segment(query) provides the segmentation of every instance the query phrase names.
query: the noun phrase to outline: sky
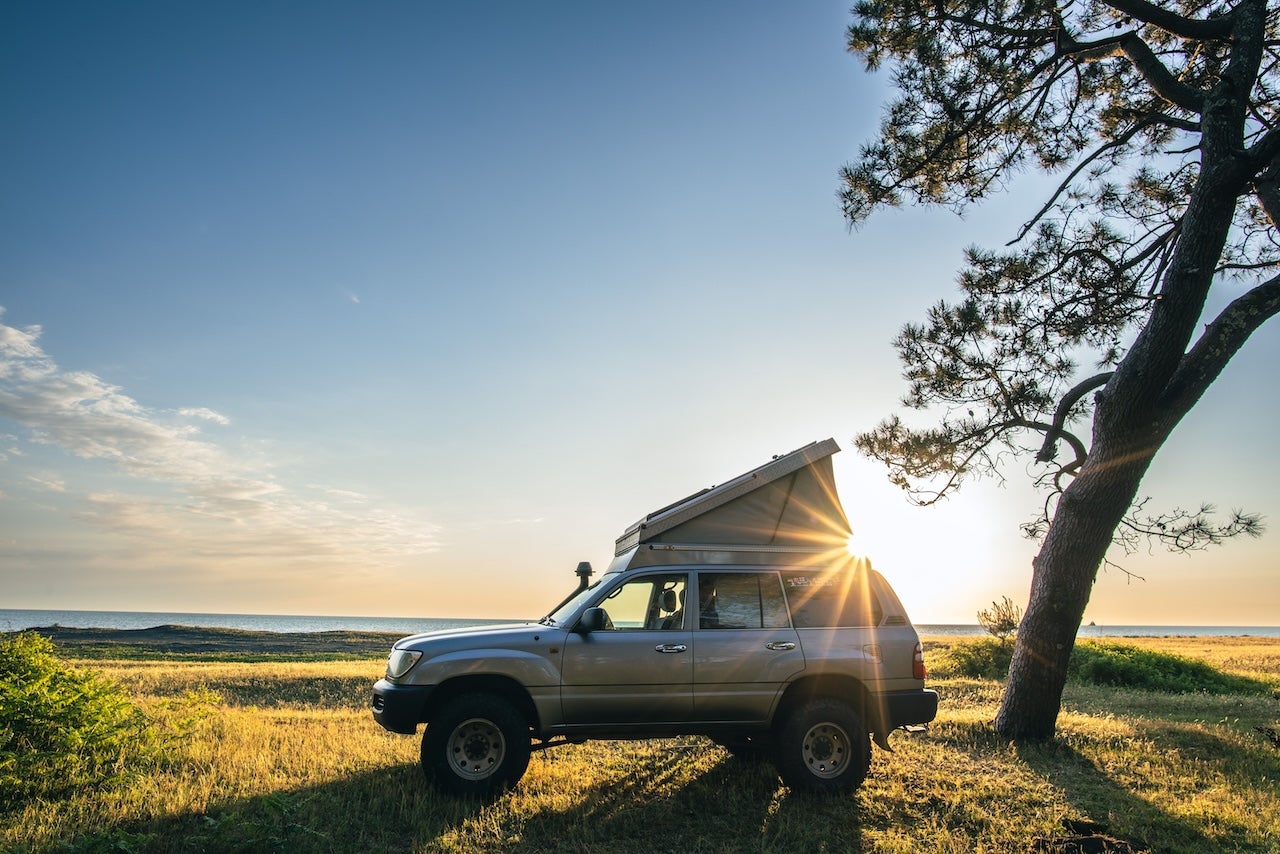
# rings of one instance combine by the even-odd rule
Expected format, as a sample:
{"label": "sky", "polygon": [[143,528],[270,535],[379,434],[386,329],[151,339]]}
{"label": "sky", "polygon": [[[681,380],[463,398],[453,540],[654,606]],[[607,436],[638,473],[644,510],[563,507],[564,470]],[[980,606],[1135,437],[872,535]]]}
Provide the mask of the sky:
{"label": "sky", "polygon": [[[1022,462],[932,508],[915,508],[851,442],[897,408],[905,389],[891,339],[937,300],[952,297],[964,246],[1004,244],[1039,203],[1034,176],[964,216],[933,209],[886,211],[850,231],[837,206],[838,172],[875,133],[891,83],[843,51],[848,2],[769,3],[39,2],[24,0],[0,8],[0,493],[0,607],[16,608],[525,619],[543,615],[575,585],[578,560],[604,569],[623,530],[646,513],[817,439],[836,438],[835,478],[859,548],[890,579],[916,623],[973,623],[976,611],[1005,595],[1025,604],[1035,548],[1018,529],[1039,507]],[[1100,573],[1086,617],[1100,624],[1273,625],[1280,621],[1280,463],[1274,453],[1280,325],[1262,327],[1159,454],[1142,488],[1161,509],[1209,503],[1263,513],[1270,533],[1189,556],[1143,551]],[[1212,297],[1220,307],[1235,294],[1224,284]]]}

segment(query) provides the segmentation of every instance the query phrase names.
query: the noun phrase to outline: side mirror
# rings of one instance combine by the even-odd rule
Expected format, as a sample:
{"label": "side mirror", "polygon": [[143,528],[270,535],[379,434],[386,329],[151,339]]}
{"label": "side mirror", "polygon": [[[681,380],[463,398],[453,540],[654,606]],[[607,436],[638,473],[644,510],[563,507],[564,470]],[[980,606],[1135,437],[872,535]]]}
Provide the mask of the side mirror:
{"label": "side mirror", "polygon": [[607,627],[609,620],[606,611],[599,607],[593,607],[586,610],[580,618],[574,632],[581,634],[586,634],[591,632],[603,630]]}

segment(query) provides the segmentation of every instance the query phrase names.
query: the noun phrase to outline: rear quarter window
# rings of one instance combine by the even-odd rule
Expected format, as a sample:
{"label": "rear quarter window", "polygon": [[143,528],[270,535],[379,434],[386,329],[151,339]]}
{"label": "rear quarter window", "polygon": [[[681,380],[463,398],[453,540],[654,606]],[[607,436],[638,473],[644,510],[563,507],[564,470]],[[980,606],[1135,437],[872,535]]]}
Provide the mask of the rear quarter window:
{"label": "rear quarter window", "polygon": [[883,618],[883,609],[869,581],[868,575],[863,572],[830,572],[795,570],[781,573],[794,628],[866,627],[879,625]]}

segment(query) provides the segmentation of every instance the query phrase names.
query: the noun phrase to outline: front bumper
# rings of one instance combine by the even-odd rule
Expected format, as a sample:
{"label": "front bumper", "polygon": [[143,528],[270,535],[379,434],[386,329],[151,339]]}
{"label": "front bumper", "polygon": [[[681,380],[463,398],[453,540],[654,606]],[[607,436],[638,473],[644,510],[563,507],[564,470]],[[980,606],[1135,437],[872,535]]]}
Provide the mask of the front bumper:
{"label": "front bumper", "polygon": [[423,722],[423,713],[434,686],[398,685],[383,678],[374,684],[372,702],[372,713],[376,722],[388,731],[405,734],[414,734],[419,723]]}
{"label": "front bumper", "polygon": [[882,724],[885,732],[904,726],[926,724],[932,721],[936,717],[938,706],[938,696],[935,690],[928,689],[892,692],[881,695],[881,706],[883,713]]}

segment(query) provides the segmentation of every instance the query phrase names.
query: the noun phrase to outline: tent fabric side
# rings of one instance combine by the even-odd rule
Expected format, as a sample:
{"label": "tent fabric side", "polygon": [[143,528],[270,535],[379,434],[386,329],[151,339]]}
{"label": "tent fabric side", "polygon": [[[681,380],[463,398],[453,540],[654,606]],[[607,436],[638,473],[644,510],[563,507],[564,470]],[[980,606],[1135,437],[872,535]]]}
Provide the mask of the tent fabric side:
{"label": "tent fabric side", "polygon": [[622,556],[641,546],[653,548],[707,548],[721,553],[763,548],[813,550],[844,548],[850,533],[849,524],[837,494],[830,457],[841,449],[830,437],[782,455],[725,483],[703,490],[649,514],[625,530],[616,542],[615,556]]}
{"label": "tent fabric side", "polygon": [[772,481],[678,525],[648,537],[641,536],[638,544],[678,544],[809,547],[843,545],[849,536],[849,523],[836,492],[830,456],[825,456],[786,476]]}

